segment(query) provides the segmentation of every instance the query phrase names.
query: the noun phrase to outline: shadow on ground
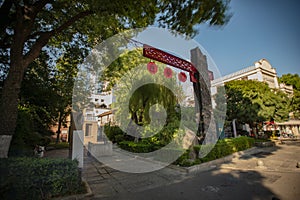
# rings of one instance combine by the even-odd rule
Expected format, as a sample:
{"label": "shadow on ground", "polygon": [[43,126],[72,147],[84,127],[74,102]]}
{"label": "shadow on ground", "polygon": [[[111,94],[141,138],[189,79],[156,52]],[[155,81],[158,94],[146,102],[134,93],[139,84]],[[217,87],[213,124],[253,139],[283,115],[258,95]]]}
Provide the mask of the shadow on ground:
{"label": "shadow on ground", "polygon": [[92,198],[95,199],[176,199],[180,200],[187,199],[191,200],[196,199],[214,200],[219,199],[231,199],[229,200],[238,199],[252,200],[261,199],[279,199],[280,197],[274,192],[264,185],[265,184],[276,182],[280,177],[280,175],[264,175],[256,171],[224,170],[215,170],[213,171],[203,172],[195,175],[195,176],[178,183],[172,184],[167,186],[159,187],[139,192],[129,193],[124,193],[106,198]]}

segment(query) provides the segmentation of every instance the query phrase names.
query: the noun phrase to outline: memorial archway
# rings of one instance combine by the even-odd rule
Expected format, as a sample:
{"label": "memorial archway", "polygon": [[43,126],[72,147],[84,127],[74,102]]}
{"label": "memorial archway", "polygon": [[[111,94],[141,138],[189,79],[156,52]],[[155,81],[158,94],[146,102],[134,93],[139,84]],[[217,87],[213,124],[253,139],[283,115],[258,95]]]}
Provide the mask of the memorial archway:
{"label": "memorial archway", "polygon": [[195,107],[196,109],[195,114],[199,117],[198,122],[199,122],[198,126],[197,135],[200,136],[204,136],[204,128],[203,107],[200,80],[200,74],[198,70],[196,68],[193,63],[190,62],[178,57],[166,52],[159,49],[146,44],[143,44],[143,56],[151,59],[171,66],[184,71],[188,72],[190,76],[190,80],[193,84],[194,93],[195,101]]}

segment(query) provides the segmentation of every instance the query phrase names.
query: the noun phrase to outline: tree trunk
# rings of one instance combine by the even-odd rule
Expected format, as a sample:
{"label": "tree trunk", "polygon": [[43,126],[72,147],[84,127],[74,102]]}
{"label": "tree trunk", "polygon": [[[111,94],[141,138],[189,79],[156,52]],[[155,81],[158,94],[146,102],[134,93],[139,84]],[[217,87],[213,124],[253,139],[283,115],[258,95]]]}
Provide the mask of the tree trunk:
{"label": "tree trunk", "polygon": [[59,142],[60,135],[61,131],[62,119],[62,115],[60,111],[59,115],[58,126],[57,132],[55,133],[57,133],[56,140],[56,144],[60,143]]}
{"label": "tree trunk", "polygon": [[70,118],[70,124],[68,136],[69,148],[69,159],[72,159],[72,153],[73,149],[71,148],[73,148],[72,144],[73,146],[73,131],[76,130],[74,119],[73,114],[71,111]]}
{"label": "tree trunk", "polygon": [[0,158],[4,158],[8,156],[9,146],[16,127],[18,112],[18,103],[20,90],[22,81],[24,74],[24,66],[22,66],[22,62],[20,59],[19,61],[15,60],[11,66],[10,71],[4,83],[2,91],[1,113],[0,118],[1,121],[0,126],[1,143]]}

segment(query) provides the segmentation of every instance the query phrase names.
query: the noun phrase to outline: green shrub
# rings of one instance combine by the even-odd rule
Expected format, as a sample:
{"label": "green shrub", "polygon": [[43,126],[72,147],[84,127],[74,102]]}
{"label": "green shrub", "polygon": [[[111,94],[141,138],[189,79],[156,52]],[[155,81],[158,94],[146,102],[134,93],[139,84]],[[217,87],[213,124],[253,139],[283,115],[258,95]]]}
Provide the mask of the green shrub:
{"label": "green shrub", "polygon": [[114,143],[116,143],[118,139],[119,140],[120,140],[120,136],[118,135],[120,135],[124,136],[124,132],[117,126],[110,126],[109,124],[104,126],[104,132],[109,140]]}
{"label": "green shrub", "polygon": [[[218,141],[212,149],[206,156],[202,158],[197,158],[194,162],[190,161],[188,155],[190,150],[189,150],[176,160],[174,164],[178,164],[182,166],[194,165],[195,164],[206,162],[220,158],[224,157],[231,154],[235,152],[241,151],[252,147],[254,144],[254,139],[249,137],[243,136],[241,136],[241,137],[229,139],[223,139]],[[206,148],[211,148],[207,145],[195,145],[193,148],[197,156],[199,154],[201,147]]]}
{"label": "green shrub", "polygon": [[119,147],[125,150],[136,153],[146,153],[154,151],[160,148],[160,146],[152,144],[140,142],[127,141],[123,141],[118,144]]}
{"label": "green shrub", "polygon": [[79,162],[63,159],[55,159],[19,157],[20,158],[15,158],[1,159],[0,168],[1,175],[0,182],[0,196],[4,199],[50,199],[48,198],[84,192],[83,186],[81,180],[81,175],[77,167]]}
{"label": "green shrub", "polygon": [[24,109],[20,109],[18,112],[18,116],[17,123],[14,135],[13,135],[9,151],[9,156],[33,156],[33,150],[35,146],[36,145],[45,146],[49,144],[51,140],[49,136],[50,132],[48,134],[44,133],[47,132],[41,128],[39,129],[35,128],[35,121],[29,111],[30,110]]}
{"label": "green shrub", "polygon": [[125,136],[122,134],[120,135],[115,135],[115,137],[114,138],[116,143],[119,143],[125,140]]}

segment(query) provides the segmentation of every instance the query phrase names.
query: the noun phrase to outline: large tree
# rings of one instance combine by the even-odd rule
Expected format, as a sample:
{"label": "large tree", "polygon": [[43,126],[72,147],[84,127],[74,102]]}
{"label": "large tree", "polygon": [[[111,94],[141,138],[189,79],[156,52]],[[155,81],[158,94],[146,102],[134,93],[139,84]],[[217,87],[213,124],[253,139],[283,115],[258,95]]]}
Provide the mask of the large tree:
{"label": "large tree", "polygon": [[252,80],[236,80],[225,83],[226,96],[227,105],[226,120],[229,121],[236,119],[243,123],[247,123],[252,125],[256,122],[260,122],[269,120],[282,121],[288,119],[289,110],[289,103],[290,99],[281,90],[272,89],[265,83]]}
{"label": "large tree", "polygon": [[0,157],[6,157],[11,139],[16,126],[18,99],[22,81],[27,67],[39,56],[42,51],[47,52],[49,56],[49,63],[55,62],[62,52],[66,51],[67,47],[74,46],[82,51],[87,50],[94,45],[123,30],[133,28],[145,27],[151,24],[156,20],[159,25],[184,34],[188,36],[193,36],[196,32],[194,25],[205,22],[207,22],[212,25],[221,25],[225,23],[228,18],[226,12],[229,1],[213,0],[179,1],[173,1],[169,0],[165,1],[156,0],[150,1],[143,1],[129,0],[123,3],[115,0],[84,0],[80,1],[60,0],[5,0],[1,3],[0,12],[0,43],[1,71],[0,75],[5,79],[2,89],[0,127]]}

